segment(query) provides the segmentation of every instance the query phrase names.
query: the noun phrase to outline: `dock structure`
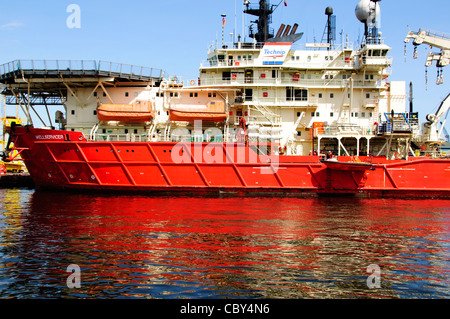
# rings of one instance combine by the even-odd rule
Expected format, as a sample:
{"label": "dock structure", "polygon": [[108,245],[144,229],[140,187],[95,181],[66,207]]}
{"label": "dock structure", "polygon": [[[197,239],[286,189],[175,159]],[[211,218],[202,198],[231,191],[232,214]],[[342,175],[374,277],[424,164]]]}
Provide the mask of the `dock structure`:
{"label": "dock structure", "polygon": [[32,188],[36,187],[29,173],[7,173],[3,175],[0,175],[0,189],[19,188]]}

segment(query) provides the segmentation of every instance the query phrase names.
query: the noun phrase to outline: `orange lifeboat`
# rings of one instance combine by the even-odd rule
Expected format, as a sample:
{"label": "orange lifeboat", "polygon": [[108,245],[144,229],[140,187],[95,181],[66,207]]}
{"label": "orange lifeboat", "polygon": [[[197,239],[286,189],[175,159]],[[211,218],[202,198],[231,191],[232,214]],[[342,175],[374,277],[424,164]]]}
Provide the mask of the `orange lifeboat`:
{"label": "orange lifeboat", "polygon": [[171,107],[169,111],[170,121],[183,121],[192,122],[196,120],[201,120],[207,122],[221,122],[226,120],[227,116],[224,105],[224,101],[210,101],[207,105],[199,106],[191,106],[187,105]]}
{"label": "orange lifeboat", "polygon": [[100,105],[97,109],[97,116],[100,121],[110,121],[133,122],[146,122],[150,121],[154,118],[154,114],[152,111],[152,104],[148,101],[137,101],[132,104],[104,104]]}

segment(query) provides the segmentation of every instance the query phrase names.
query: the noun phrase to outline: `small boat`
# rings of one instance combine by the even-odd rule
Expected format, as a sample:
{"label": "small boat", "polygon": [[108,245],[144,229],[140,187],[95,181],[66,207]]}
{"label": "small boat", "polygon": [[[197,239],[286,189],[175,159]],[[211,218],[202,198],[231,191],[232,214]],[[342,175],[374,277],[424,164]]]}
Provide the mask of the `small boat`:
{"label": "small boat", "polygon": [[152,111],[152,104],[148,101],[137,101],[132,104],[104,104],[100,105],[97,109],[97,116],[100,121],[108,121],[131,122],[146,122],[150,121],[154,119],[154,114]]}
{"label": "small boat", "polygon": [[171,121],[181,121],[192,122],[196,120],[201,120],[207,122],[224,122],[227,118],[227,112],[226,114],[223,101],[212,101],[207,104],[198,106],[183,105],[171,107],[169,111],[169,116]]}

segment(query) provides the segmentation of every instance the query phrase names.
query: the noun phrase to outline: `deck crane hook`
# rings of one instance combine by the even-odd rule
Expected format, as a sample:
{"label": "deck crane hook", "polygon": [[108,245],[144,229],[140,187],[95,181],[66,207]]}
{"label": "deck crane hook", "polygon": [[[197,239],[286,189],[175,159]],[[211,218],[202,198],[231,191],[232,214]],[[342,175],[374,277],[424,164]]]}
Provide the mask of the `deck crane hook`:
{"label": "deck crane hook", "polygon": [[418,57],[417,45],[415,45],[414,48],[413,55],[413,59],[417,59]]}
{"label": "deck crane hook", "polygon": [[[441,50],[439,53],[429,52],[426,59],[425,66],[428,67],[432,65],[433,61],[436,61],[437,75],[436,84],[440,85],[444,83],[443,72],[443,67],[444,67],[450,64],[450,35],[420,29],[418,32],[409,31],[404,41],[405,45],[412,40],[414,47],[413,59],[418,59],[417,45],[426,44],[430,46],[430,49],[437,48]],[[427,70],[426,72],[426,78],[427,76]],[[427,83],[427,77],[426,80]]]}
{"label": "deck crane hook", "polygon": [[443,68],[441,67],[440,66],[437,70],[437,77],[436,84],[439,85],[443,84],[444,83],[443,72]]}

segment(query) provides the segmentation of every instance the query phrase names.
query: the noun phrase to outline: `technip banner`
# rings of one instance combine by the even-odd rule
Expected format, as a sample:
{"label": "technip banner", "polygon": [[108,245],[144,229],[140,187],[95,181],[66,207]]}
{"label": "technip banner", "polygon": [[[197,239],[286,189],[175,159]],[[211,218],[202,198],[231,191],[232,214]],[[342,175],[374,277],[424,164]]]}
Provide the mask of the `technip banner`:
{"label": "technip banner", "polygon": [[261,57],[263,65],[282,65],[293,43],[265,43],[261,53]]}

